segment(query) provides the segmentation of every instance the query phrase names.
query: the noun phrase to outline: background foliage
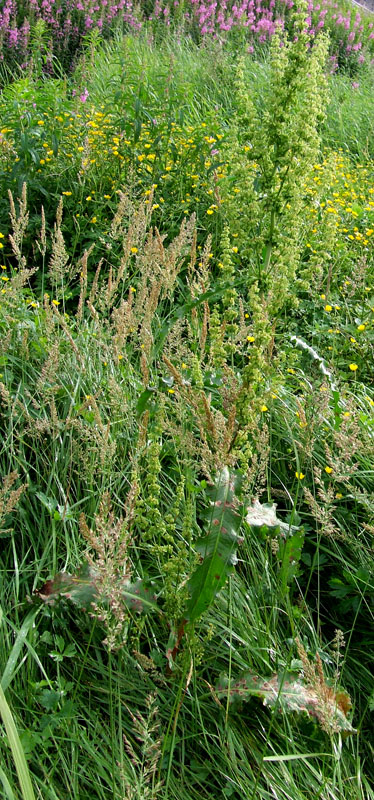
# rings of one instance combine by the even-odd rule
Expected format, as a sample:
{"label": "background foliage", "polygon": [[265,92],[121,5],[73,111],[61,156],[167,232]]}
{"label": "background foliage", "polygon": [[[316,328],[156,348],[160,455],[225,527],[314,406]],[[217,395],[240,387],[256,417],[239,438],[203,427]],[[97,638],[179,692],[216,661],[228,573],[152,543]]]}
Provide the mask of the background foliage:
{"label": "background foliage", "polygon": [[374,181],[372,133],[373,80],[370,59],[372,19],[332,7],[198,5],[104,7],[3,5],[1,21],[4,53],[0,154],[0,422],[1,426],[0,563],[1,784],[5,798],[270,798],[374,798],[371,766],[373,727],[373,493]]}

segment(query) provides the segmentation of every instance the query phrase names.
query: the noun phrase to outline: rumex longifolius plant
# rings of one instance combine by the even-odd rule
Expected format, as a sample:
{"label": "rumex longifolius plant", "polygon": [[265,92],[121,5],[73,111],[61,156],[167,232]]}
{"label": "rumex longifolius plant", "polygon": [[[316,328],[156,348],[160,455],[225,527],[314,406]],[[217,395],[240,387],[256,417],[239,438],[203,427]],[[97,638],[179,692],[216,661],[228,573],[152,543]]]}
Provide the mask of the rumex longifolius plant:
{"label": "rumex longifolius plant", "polygon": [[[279,28],[272,40],[270,52],[270,75],[269,86],[262,97],[252,97],[250,86],[245,76],[243,61],[239,66],[237,76],[237,123],[228,146],[228,160],[232,165],[227,184],[226,204],[232,228],[237,233],[242,252],[248,264],[248,282],[259,281],[260,290],[265,292],[270,302],[269,311],[272,315],[279,313],[285,303],[299,266],[305,204],[303,187],[319,155],[320,145],[319,129],[324,117],[327,100],[327,84],[324,69],[328,48],[328,40],[325,34],[320,34],[312,43],[306,27],[307,5],[303,2],[294,16],[293,27],[294,36],[293,40]],[[233,185],[239,190],[238,194],[231,194],[230,189]]]}

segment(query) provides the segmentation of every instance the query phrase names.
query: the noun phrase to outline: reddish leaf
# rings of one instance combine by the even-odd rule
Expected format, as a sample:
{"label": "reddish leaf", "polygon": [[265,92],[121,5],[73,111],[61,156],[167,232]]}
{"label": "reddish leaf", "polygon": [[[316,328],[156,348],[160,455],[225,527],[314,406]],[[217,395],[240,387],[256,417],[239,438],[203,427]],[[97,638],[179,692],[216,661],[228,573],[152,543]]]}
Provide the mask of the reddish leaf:
{"label": "reddish leaf", "polygon": [[[108,598],[108,590],[104,589],[99,579],[101,573],[94,567],[85,562],[74,576],[65,572],[59,573],[52,579],[47,581],[35,594],[46,604],[53,605],[60,598],[67,598],[80,607],[85,609],[95,602],[105,602]],[[127,578],[117,580],[110,588],[115,588],[124,604],[138,612],[154,610],[158,608],[151,590],[145,586],[141,580],[131,583]]]}

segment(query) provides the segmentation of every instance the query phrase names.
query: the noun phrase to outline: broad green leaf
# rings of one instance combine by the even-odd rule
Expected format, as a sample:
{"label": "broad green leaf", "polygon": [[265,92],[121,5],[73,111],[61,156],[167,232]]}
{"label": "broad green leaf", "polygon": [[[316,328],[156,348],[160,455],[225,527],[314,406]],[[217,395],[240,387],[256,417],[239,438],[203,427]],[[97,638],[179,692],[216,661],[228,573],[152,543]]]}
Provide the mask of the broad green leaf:
{"label": "broad green leaf", "polygon": [[238,511],[239,503],[237,497],[240,486],[239,476],[231,474],[226,466],[217,476],[214,487],[206,491],[210,499],[210,507],[206,515],[206,535],[197,542],[196,548],[202,557],[202,561],[196,569],[189,581],[188,586],[190,593],[190,597],[185,614],[185,618],[188,622],[192,622],[199,618],[211,605],[217,593],[224,585],[228,575],[236,561],[236,548],[242,541],[239,535],[243,514]]}
{"label": "broad green leaf", "polygon": [[280,562],[280,579],[282,591],[286,592],[288,586],[297,573],[298,567],[300,561],[304,540],[304,531],[301,529],[292,533],[284,539],[280,538],[280,544],[278,552],[278,558]]}
{"label": "broad green leaf", "polygon": [[186,615],[189,621],[192,622],[201,616],[209,607],[213,601],[217,593],[225,583],[229,572],[227,563],[218,555],[214,553],[205,559],[202,564],[198,566],[188,584],[191,594],[190,600]]}
{"label": "broad green leaf", "polygon": [[143,391],[139,397],[136,407],[137,416],[141,416],[148,406],[150,399],[155,397],[156,390],[147,388]]}
{"label": "broad green leaf", "polygon": [[38,699],[39,703],[47,710],[55,710],[60,702],[62,695],[61,691],[52,690],[48,689],[44,689],[41,693]]}

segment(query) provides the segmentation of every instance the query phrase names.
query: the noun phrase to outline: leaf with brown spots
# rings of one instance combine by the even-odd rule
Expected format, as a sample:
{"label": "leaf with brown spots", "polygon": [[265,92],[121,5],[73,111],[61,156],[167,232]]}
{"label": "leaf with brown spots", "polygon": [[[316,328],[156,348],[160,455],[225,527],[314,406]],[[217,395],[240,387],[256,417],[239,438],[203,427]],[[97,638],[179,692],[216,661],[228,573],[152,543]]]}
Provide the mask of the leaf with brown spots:
{"label": "leaf with brown spots", "polygon": [[208,492],[210,500],[210,506],[205,516],[207,533],[197,542],[196,547],[201,556],[202,560],[189,580],[188,586],[190,593],[190,599],[185,614],[186,621],[193,622],[197,619],[211,606],[218,591],[223,587],[230,572],[237,561],[236,550],[242,541],[240,535],[240,529],[246,510],[240,503],[238,499],[240,476],[231,474],[226,466],[217,476],[215,484]]}
{"label": "leaf with brown spots", "polygon": [[[86,609],[93,603],[105,602],[108,598],[99,579],[100,574],[97,568],[85,562],[74,576],[66,572],[59,573],[52,579],[47,581],[40,589],[35,592],[34,596],[39,597],[45,604],[53,605],[61,598],[68,599],[81,608]],[[153,610],[159,610],[153,596],[151,589],[147,588],[140,579],[133,584],[126,578],[120,580],[117,587],[119,596],[128,607],[140,613]]]}
{"label": "leaf with brown spots", "polygon": [[309,685],[295,673],[273,674],[267,679],[246,671],[240,679],[235,681],[230,684],[225,676],[221,677],[216,690],[219,698],[229,697],[230,702],[237,700],[247,701],[253,696],[261,698],[264,704],[284,712],[304,712],[309,716],[316,719],[325,731],[351,734],[356,732],[348,718],[347,714],[351,706],[349,695],[343,691],[335,693],[333,689],[325,685],[325,691],[320,691]]}

